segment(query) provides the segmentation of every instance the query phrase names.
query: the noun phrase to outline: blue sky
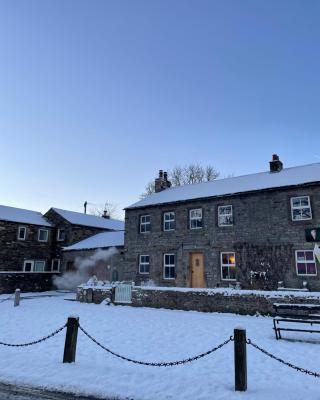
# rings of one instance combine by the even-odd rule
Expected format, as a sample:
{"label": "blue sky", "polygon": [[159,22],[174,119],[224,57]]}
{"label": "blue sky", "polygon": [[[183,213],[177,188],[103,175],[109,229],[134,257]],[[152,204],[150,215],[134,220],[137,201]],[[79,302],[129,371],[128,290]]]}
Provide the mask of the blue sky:
{"label": "blue sky", "polygon": [[108,201],[117,203],[120,209],[137,200],[147,182],[154,177],[159,169],[172,169],[175,165],[196,162],[213,165],[224,175],[233,174],[237,175],[266,170],[272,153],[278,153],[286,166],[320,162],[320,115],[319,110],[320,72],[320,1],[186,0],[100,0],[0,0],[0,203],[20,207],[45,211],[51,206],[81,211],[84,200],[98,204]]}

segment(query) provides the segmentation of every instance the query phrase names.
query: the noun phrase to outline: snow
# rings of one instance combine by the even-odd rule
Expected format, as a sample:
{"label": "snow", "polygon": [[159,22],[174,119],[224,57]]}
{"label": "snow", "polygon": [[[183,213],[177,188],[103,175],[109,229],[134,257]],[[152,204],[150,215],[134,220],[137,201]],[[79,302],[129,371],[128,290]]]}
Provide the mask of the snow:
{"label": "snow", "polygon": [[157,193],[152,194],[126,208],[128,209],[187,200],[191,200],[217,196],[224,196],[247,192],[302,184],[320,181],[320,163],[315,163],[307,165],[283,169],[282,171],[273,173],[265,172],[223,179],[217,179],[211,182],[202,183],[170,188]]}
{"label": "snow", "polygon": [[103,232],[90,237],[81,241],[70,246],[64,247],[64,251],[79,250],[93,249],[113,247],[124,246],[124,231],[117,231],[113,232]]}
{"label": "snow", "polygon": [[56,208],[52,208],[53,210],[66,220],[71,223],[77,225],[94,227],[103,229],[120,230],[124,230],[124,221],[112,219],[109,219],[98,216],[87,214]]}
{"label": "snow", "polygon": [[[265,400],[280,398],[284,400],[319,400],[319,381],[315,378],[295,371],[267,357],[252,347],[247,347],[248,367],[248,391],[244,393],[234,393],[233,344],[229,344],[211,355],[189,364],[167,368],[150,367],[130,364],[107,353],[93,343],[79,330],[76,363],[62,364],[65,335],[64,331],[53,338],[34,346],[19,348],[0,347],[0,359],[1,381],[14,384],[40,386],[48,388],[110,398],[144,400],[213,400],[237,400],[241,398],[248,400]],[[30,341],[46,335],[64,324],[68,316],[78,315],[82,326],[91,334],[109,348],[131,358],[147,361],[171,361],[195,355],[216,346],[231,336],[235,327],[240,326],[246,328],[248,338],[272,353],[297,365],[316,371],[320,371],[318,357],[320,339],[318,335],[293,332],[282,334],[292,339],[276,341],[272,326],[272,318],[241,316],[230,314],[206,313],[129,307],[86,304],[63,300],[72,296],[60,294],[56,297],[36,297],[21,301],[20,307],[13,307],[13,301],[0,303],[0,340],[15,343]]]}
{"label": "snow", "polygon": [[47,227],[53,226],[42,216],[43,215],[39,212],[23,209],[0,205],[0,220],[15,222],[29,224],[44,226],[49,226]]}
{"label": "snow", "polygon": [[139,289],[146,290],[172,291],[189,292],[204,292],[210,295],[221,294],[225,296],[232,296],[236,295],[241,296],[246,296],[250,295],[262,297],[273,298],[293,297],[313,299],[320,299],[320,292],[298,292],[293,290],[292,292],[286,290],[282,292],[280,291],[274,291],[252,290],[243,289],[223,288],[187,288],[173,287],[139,286]]}

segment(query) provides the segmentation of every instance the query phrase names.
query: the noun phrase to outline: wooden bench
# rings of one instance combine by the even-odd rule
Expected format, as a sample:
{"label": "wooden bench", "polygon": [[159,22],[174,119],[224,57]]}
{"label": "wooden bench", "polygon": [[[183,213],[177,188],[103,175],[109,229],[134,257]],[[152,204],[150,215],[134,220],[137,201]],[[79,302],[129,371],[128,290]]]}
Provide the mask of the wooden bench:
{"label": "wooden bench", "polygon": [[278,303],[274,303],[273,306],[275,310],[276,314],[273,320],[274,329],[276,336],[276,340],[281,339],[281,331],[309,332],[310,333],[320,333],[320,330],[309,328],[311,329],[301,329],[298,327],[289,328],[285,325],[284,327],[280,326],[280,322],[286,323],[307,324],[311,325],[312,328],[314,324],[315,325],[320,324],[320,305],[312,304],[294,304]]}

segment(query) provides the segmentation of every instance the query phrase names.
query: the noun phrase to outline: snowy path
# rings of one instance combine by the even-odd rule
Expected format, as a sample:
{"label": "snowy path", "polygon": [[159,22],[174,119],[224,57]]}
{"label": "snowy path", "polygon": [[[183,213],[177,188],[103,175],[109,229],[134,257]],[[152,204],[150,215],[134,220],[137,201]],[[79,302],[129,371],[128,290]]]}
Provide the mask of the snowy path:
{"label": "snowy path", "polygon": [[[248,391],[244,393],[234,393],[233,347],[232,342],[212,355],[190,364],[168,368],[149,367],[130,364],[105,353],[79,331],[76,364],[62,364],[62,360],[65,332],[61,332],[53,338],[36,346],[21,348],[9,348],[0,346],[0,381],[15,384],[29,385],[93,396],[127,398],[138,400],[169,400],[173,399],[194,400],[230,400],[236,399],[261,400],[279,398],[283,400],[320,400],[320,380],[294,371],[268,358],[252,348],[248,346]],[[217,345],[229,337],[237,325],[247,328],[247,336],[271,352],[295,364],[319,372],[320,335],[290,333],[291,338],[308,340],[308,342],[275,340],[271,318],[242,316],[227,314],[189,312],[88,304],[66,301],[61,296],[36,298],[22,303],[15,309],[10,301],[0,304],[0,340],[13,343],[29,341],[44,336],[64,324],[70,315],[79,315],[82,326],[105,345],[127,357],[147,361],[170,361],[195,355]]]}

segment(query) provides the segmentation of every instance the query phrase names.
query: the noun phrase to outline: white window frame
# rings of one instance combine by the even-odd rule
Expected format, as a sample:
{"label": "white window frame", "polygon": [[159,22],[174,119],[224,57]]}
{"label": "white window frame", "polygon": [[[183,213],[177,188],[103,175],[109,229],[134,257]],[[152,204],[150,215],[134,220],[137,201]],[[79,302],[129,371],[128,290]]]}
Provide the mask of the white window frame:
{"label": "white window frame", "polygon": [[[139,255],[139,274],[143,274],[147,275],[150,274],[150,255],[146,254],[141,254],[143,255]],[[144,271],[143,273],[141,270],[141,266],[148,266],[149,271],[147,272]],[[149,258],[149,262],[142,262],[142,257],[147,257]]]}
{"label": "white window frame", "polygon": [[[221,275],[221,280],[226,281],[236,281],[236,278],[223,278],[223,268],[224,268],[228,267],[228,271],[230,267],[232,267],[236,268],[236,261],[235,252],[233,251],[226,251],[220,253],[220,257]],[[233,254],[234,258],[234,264],[223,264],[223,255],[225,254]]]}
{"label": "white window frame", "polygon": [[[51,271],[54,272],[60,272],[61,259],[55,258],[56,259],[52,259],[51,264]],[[53,266],[55,261],[58,261],[58,269],[56,270],[53,269]]]}
{"label": "white window frame", "polygon": [[[296,249],[295,254],[296,272],[297,276],[317,276],[317,264],[313,250],[309,250],[309,249],[307,250],[297,250]],[[306,260],[306,259],[302,262],[305,264],[315,264],[315,268],[316,272],[315,274],[307,274],[309,273],[304,274],[298,273],[298,262],[299,264],[298,257],[298,252],[304,252],[302,253],[308,252],[312,252],[313,256],[313,260]],[[302,263],[301,260],[300,263]],[[307,271],[307,266],[306,269]]]}
{"label": "white window frame", "polygon": [[[165,274],[166,267],[169,268],[173,268],[174,270],[174,276],[176,272],[176,254],[174,253],[165,253],[163,256],[163,279],[168,280],[175,280],[175,276],[173,277],[166,277]],[[174,258],[174,264],[166,264],[166,256],[173,256]]]}
{"label": "white window frame", "polygon": [[60,237],[60,232],[63,231],[64,231],[64,236],[65,234],[65,229],[63,228],[59,228],[57,231],[57,241],[63,241],[65,240],[65,236],[62,240]]}
{"label": "white window frame", "polygon": [[[34,260],[24,260],[23,267],[23,271],[26,272],[33,272],[34,270]],[[26,271],[25,267],[26,265],[26,263],[31,263],[31,269],[30,271]]]}
{"label": "white window frame", "polygon": [[[20,241],[24,241],[26,240],[27,232],[27,227],[25,226],[19,226],[18,229],[18,234],[17,239]],[[23,230],[24,230],[24,237],[22,238],[20,238],[20,231]]]}
{"label": "white window frame", "polygon": [[[140,233],[145,234],[146,234],[150,233],[151,229],[151,216],[148,214],[144,214],[146,215],[141,215],[140,218],[140,225],[139,229]],[[148,230],[143,231],[142,228],[143,225],[145,228],[148,224],[150,227],[150,229]],[[147,218],[145,217],[149,217],[149,221],[147,222],[143,221],[143,218]]]}
{"label": "white window frame", "polygon": [[[233,206],[229,204],[230,205],[226,205],[218,206],[218,226],[221,227],[229,226],[233,226]],[[221,223],[220,220],[221,219],[226,216],[231,216],[232,223],[231,221],[230,225],[229,223]],[[221,214],[220,216],[220,210],[224,209],[222,208],[225,208],[230,207],[231,211],[231,212],[227,214]]]}
{"label": "white window frame", "polygon": [[[189,210],[189,229],[195,230],[200,229],[202,229],[203,225],[203,212],[202,208],[194,208]],[[201,218],[197,217],[193,217],[191,216],[193,211],[200,211],[201,213]],[[193,220],[197,221],[201,220],[201,226],[197,227],[192,227],[192,221],[195,221]]]}
{"label": "white window frame", "polygon": [[[167,232],[168,231],[173,231],[175,230],[175,212],[173,211],[168,211],[163,213],[163,230]],[[166,224],[167,222],[170,226],[173,223],[174,228],[166,229]],[[166,216],[169,215],[173,214],[173,218],[169,219],[166,220]]]}
{"label": "white window frame", "polygon": [[[48,242],[49,234],[49,230],[44,228],[39,228],[38,231],[38,241],[41,242]],[[45,240],[41,240],[40,237],[40,233],[41,231],[45,231],[46,233],[46,238]]]}
{"label": "white window frame", "polygon": [[[293,197],[290,199],[291,209],[291,217],[293,222],[311,220],[312,218],[312,211],[310,199],[310,196],[295,196],[297,197]],[[307,208],[311,209],[310,210],[310,217],[308,218],[304,218],[294,219],[294,215],[293,211],[296,210],[302,210]],[[294,208],[293,204],[294,200],[300,199],[303,198],[307,198],[308,200],[308,206],[295,206]]]}

